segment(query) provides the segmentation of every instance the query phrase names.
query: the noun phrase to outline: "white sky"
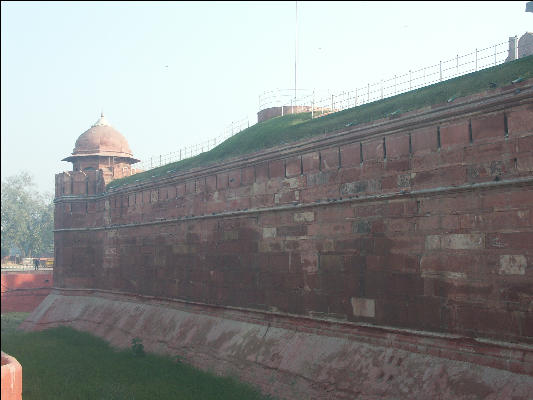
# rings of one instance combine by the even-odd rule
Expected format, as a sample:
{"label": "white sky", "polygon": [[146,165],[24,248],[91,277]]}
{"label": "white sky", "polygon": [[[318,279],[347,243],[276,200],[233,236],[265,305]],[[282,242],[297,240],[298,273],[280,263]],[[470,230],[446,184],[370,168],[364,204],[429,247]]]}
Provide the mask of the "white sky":
{"label": "white sky", "polygon": [[[102,108],[109,122],[126,137],[136,158],[144,159],[216,137],[233,121],[248,117],[251,124],[256,122],[259,95],[268,90],[294,87],[295,19],[295,2],[1,2],[1,180],[24,169],[33,174],[41,191],[54,192],[54,173],[72,169],[70,164],[59,160],[71,154],[76,139],[98,119]],[[509,37],[533,31],[533,13],[525,13],[526,2],[299,2],[298,7],[298,31],[297,88],[340,91],[352,89],[414,69],[431,65],[472,51],[508,41]]]}

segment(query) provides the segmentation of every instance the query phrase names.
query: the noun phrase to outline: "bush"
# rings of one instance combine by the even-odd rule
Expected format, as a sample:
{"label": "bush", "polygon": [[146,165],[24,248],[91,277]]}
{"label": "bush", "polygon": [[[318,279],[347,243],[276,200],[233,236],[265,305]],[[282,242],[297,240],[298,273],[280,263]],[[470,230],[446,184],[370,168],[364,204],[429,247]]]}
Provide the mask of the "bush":
{"label": "bush", "polygon": [[137,357],[141,357],[145,356],[144,347],[142,343],[142,339],[138,338],[133,338],[131,342],[131,348],[134,356]]}

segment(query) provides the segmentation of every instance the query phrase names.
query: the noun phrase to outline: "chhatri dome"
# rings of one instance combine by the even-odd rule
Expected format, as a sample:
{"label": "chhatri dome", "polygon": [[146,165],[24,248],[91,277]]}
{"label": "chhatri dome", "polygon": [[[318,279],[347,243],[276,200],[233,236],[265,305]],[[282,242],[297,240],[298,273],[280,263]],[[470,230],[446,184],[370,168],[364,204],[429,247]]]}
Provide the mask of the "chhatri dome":
{"label": "chhatri dome", "polygon": [[89,129],[80,135],[76,142],[71,156],[66,157],[62,161],[72,162],[74,171],[103,170],[106,183],[110,180],[131,175],[133,172],[130,165],[140,161],[133,158],[133,154],[126,139],[122,134],[112,127],[102,113],[98,121],[92,125]]}

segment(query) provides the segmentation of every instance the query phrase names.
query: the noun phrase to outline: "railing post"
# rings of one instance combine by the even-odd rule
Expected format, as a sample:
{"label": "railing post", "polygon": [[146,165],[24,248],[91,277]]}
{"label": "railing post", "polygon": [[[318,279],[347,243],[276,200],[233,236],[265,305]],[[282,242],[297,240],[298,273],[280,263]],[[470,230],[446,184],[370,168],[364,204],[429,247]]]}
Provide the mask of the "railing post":
{"label": "railing post", "polygon": [[381,79],[381,99],[383,99],[383,79]]}
{"label": "railing post", "polygon": [[494,45],[494,64],[496,67],[497,61],[497,45]]}
{"label": "railing post", "polygon": [[160,165],[158,166],[162,166],[162,155],[160,155]]}
{"label": "railing post", "polygon": [[459,56],[457,53],[456,64],[456,75],[460,74],[459,73]]}
{"label": "railing post", "polygon": [[395,73],[394,78],[394,93],[396,96],[397,90],[397,77]]}
{"label": "railing post", "polygon": [[478,50],[476,47],[475,54],[475,71],[479,70],[478,69]]}
{"label": "railing post", "polygon": [[370,91],[369,89],[370,85],[368,82],[367,87],[367,103],[371,102],[370,101],[370,96],[369,98]]}
{"label": "railing post", "polygon": [[354,105],[356,108],[357,104],[357,96],[358,98],[357,87],[355,90],[355,100],[354,104],[355,103]]}
{"label": "railing post", "polygon": [[412,70],[409,70],[409,88],[411,91],[412,87]]}
{"label": "railing post", "polygon": [[314,105],[315,97],[315,93],[313,90],[312,103],[312,119],[314,119]]}
{"label": "railing post", "polygon": [[331,103],[331,112],[334,112],[334,94],[332,94]]}
{"label": "railing post", "polygon": [[440,61],[439,64],[439,78],[440,76],[439,80],[441,83],[442,79],[442,61]]}

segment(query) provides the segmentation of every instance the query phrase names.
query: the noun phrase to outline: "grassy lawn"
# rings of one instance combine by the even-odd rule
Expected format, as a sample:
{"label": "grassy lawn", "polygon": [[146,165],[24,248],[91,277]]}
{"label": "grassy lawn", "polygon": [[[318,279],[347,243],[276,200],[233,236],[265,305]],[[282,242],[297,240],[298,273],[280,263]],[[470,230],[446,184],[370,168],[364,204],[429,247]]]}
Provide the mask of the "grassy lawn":
{"label": "grassy lawn", "polygon": [[20,332],[15,329],[28,313],[7,313],[1,315],[1,346],[3,351],[13,356],[21,363],[23,370],[23,400],[40,399],[174,399],[218,399],[268,399],[254,389],[233,379],[217,377],[166,357],[151,355],[135,356],[132,351],[118,351],[113,349],[103,340],[88,334],[64,327],[55,328],[39,332]]}
{"label": "grassy lawn", "polygon": [[311,113],[294,114],[274,118],[254,125],[238,133],[211,150],[190,158],[146,171],[137,175],[111,181],[107,187],[111,188],[156,177],[165,176],[169,173],[207,165],[230,158],[310,137],[341,131],[353,126],[387,117],[397,117],[406,112],[438,104],[454,101],[458,98],[511,85],[513,81],[533,78],[533,55],[521,59],[465,75],[388,98],[338,112],[319,118],[311,119]]}

